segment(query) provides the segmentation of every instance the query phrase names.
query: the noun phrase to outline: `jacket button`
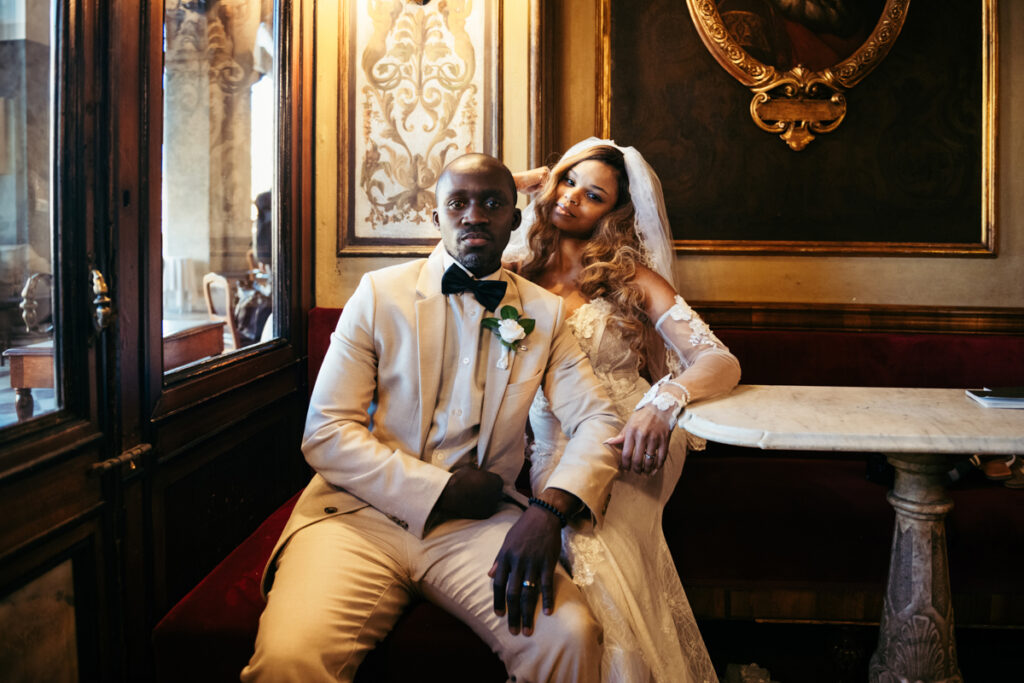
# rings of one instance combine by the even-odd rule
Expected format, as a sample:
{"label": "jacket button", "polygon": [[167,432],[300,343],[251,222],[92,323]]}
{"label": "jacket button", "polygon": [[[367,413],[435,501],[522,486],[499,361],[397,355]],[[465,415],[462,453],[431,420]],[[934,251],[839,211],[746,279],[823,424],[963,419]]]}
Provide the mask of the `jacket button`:
{"label": "jacket button", "polygon": [[337,508],[332,506],[330,506],[324,508],[324,512],[328,514],[332,514],[337,512]]}

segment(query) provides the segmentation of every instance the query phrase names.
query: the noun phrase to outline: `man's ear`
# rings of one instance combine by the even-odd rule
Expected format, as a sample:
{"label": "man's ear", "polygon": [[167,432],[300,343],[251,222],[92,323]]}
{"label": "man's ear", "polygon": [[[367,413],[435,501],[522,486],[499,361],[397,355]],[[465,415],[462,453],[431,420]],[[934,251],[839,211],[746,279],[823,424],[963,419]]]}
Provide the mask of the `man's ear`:
{"label": "man's ear", "polygon": [[517,208],[514,211],[514,218],[513,220],[514,224],[512,230],[518,229],[521,224],[522,218],[521,210]]}
{"label": "man's ear", "polygon": [[435,227],[440,231],[439,218],[438,212],[435,208],[432,212],[432,222]]}

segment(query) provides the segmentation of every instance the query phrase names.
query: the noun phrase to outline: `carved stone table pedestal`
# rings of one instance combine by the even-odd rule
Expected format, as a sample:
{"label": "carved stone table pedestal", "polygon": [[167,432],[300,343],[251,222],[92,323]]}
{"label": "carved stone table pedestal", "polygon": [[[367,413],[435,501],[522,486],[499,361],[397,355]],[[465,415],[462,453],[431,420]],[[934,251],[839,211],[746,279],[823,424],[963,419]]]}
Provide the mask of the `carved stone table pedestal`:
{"label": "carved stone table pedestal", "polygon": [[887,499],[896,512],[887,586],[883,605],[877,649],[871,659],[869,680],[873,683],[963,683],[957,663],[953,613],[949,580],[944,518],[953,505],[946,495],[942,477],[949,468],[949,457],[906,454],[891,454],[886,457],[896,470],[895,484]]}

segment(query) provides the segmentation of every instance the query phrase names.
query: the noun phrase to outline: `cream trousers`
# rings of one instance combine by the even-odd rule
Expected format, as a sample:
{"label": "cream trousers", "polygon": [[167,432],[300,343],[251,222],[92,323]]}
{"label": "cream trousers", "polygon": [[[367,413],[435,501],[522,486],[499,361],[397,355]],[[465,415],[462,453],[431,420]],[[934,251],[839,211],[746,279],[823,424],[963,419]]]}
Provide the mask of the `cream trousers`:
{"label": "cream trousers", "polygon": [[494,614],[492,582],[487,574],[508,531],[522,512],[511,504],[486,520],[456,520],[443,523],[421,540],[402,529],[372,507],[322,520],[296,532],[281,552],[266,608],[261,617],[254,655],[240,677],[243,682],[268,681],[351,681],[363,657],[388,633],[414,595],[427,598],[469,625],[501,658],[512,682],[543,683],[548,681],[585,682],[600,680],[601,632],[578,589],[560,566],[555,577],[555,608],[552,615],[544,615],[538,606],[533,636],[510,635],[506,619]]}

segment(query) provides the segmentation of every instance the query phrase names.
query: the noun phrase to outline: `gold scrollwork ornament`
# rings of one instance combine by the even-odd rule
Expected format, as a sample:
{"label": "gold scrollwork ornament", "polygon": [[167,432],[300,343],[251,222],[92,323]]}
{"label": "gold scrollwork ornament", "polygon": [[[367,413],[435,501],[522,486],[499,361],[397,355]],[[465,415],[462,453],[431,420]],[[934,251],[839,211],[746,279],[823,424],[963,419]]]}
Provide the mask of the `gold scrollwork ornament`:
{"label": "gold scrollwork ornament", "polygon": [[846,97],[833,84],[828,74],[822,75],[798,66],[782,78],[762,87],[753,89],[755,93],[750,106],[751,116],[758,127],[767,132],[780,133],[780,137],[794,151],[801,151],[818,135],[830,132],[837,128],[846,115]]}
{"label": "gold scrollwork ornament", "polygon": [[818,135],[835,130],[846,116],[846,99],[844,94],[875,68],[887,55],[903,26],[910,0],[886,0],[874,29],[864,42],[850,55],[830,67],[817,71],[800,64],[789,70],[782,71],[753,57],[733,35],[720,14],[716,0],[687,0],[692,20],[703,42],[711,54],[726,71],[754,93],[750,107],[751,115],[756,125],[767,132],[778,133],[791,149],[799,152]]}

